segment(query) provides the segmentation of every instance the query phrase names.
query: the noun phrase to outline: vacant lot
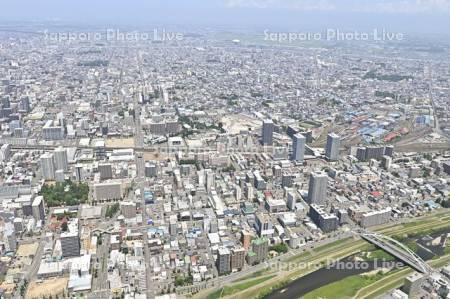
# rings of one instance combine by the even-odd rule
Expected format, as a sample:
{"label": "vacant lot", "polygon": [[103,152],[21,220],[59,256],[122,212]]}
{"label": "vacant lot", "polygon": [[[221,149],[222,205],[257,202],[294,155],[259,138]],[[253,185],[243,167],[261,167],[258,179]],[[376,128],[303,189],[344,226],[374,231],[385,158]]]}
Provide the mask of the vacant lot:
{"label": "vacant lot", "polygon": [[105,142],[105,146],[111,148],[129,148],[134,147],[134,138],[110,138],[112,139],[107,139]]}
{"label": "vacant lot", "polygon": [[32,255],[34,256],[35,255],[38,248],[38,243],[32,243],[28,244],[24,244],[20,245],[17,251],[17,256],[22,257],[28,257]]}
{"label": "vacant lot", "polygon": [[50,295],[54,297],[63,293],[67,287],[68,278],[56,278],[52,279],[46,280],[40,283],[35,282],[31,282],[29,286],[28,291],[25,297],[27,299],[42,298],[46,295],[47,299]]}

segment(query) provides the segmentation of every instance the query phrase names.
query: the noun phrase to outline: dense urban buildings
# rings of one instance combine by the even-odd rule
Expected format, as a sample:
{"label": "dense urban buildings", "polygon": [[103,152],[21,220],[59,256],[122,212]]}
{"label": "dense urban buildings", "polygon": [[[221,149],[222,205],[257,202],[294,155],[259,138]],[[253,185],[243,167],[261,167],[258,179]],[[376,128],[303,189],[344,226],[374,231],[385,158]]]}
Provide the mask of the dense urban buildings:
{"label": "dense urban buildings", "polygon": [[[328,257],[358,263],[378,258],[406,260],[407,267],[426,268],[422,276],[388,266],[360,275],[325,277],[324,286],[358,280],[360,293],[335,298],[383,295],[401,299],[404,293],[446,297],[450,289],[449,249],[450,124],[449,115],[450,53],[444,42],[433,45],[418,39],[413,44],[374,42],[349,43],[329,42],[283,44],[262,39],[261,32],[216,30],[211,28],[183,30],[183,38],[174,40],[106,39],[104,29],[78,27],[48,22],[41,24],[13,24],[0,30],[0,298],[15,298],[202,298],[213,297],[254,298],[267,293],[268,298],[299,298],[304,275],[329,264]],[[61,33],[67,30],[73,34],[90,31],[98,40],[63,40]],[[392,280],[397,283],[389,290],[377,285]],[[384,241],[375,246],[367,245],[375,235]],[[137,30],[120,29],[119,33],[136,34]],[[143,28],[141,34],[153,35],[153,31]],[[389,251],[385,245],[398,246]]]}

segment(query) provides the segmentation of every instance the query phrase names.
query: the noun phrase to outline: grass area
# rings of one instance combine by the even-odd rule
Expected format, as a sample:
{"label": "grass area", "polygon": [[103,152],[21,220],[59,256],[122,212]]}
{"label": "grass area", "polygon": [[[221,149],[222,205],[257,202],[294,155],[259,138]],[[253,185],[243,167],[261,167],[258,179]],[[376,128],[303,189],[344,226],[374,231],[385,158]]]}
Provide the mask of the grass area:
{"label": "grass area", "polygon": [[363,253],[363,257],[364,261],[375,261],[373,260],[382,261],[394,261],[395,259],[393,256],[387,253],[383,250],[379,249],[374,249],[374,250],[366,252]]}
{"label": "grass area", "polygon": [[320,252],[330,248],[335,247],[344,243],[348,242],[351,239],[347,238],[345,239],[337,240],[337,241],[327,244],[319,246],[319,247],[313,249],[314,252]]}
{"label": "grass area", "polygon": [[446,246],[444,249],[444,255],[446,255],[450,254],[450,246]]}
{"label": "grass area", "polygon": [[312,299],[321,298],[325,299],[330,298],[341,298],[339,299],[348,298],[352,298],[358,291],[360,289],[373,283],[382,278],[383,274],[379,272],[379,273],[372,275],[358,275],[350,276],[341,280],[317,289],[300,298],[308,299]]}
{"label": "grass area", "polygon": [[423,221],[416,221],[408,222],[403,224],[403,227],[407,228],[412,227],[414,227],[418,225],[424,224],[429,222],[430,221],[425,221],[425,220]]}
{"label": "grass area", "polygon": [[432,227],[425,230],[423,230],[412,232],[408,234],[408,237],[412,238],[431,234],[435,234],[443,232],[446,228],[447,227],[443,227],[437,226],[436,227]]}
{"label": "grass area", "polygon": [[286,260],[288,262],[294,262],[298,260],[302,260],[311,255],[311,252],[305,252],[298,255],[293,256]]}
{"label": "grass area", "polygon": [[62,183],[58,182],[52,186],[48,185],[44,185],[41,190],[39,194],[43,196],[47,206],[51,207],[62,206],[60,205],[72,206],[87,202],[89,193],[89,188],[88,184],[84,183],[75,183],[69,180]]}
{"label": "grass area", "polygon": [[277,275],[268,275],[270,276],[266,276],[246,281],[242,283],[236,284],[231,286],[227,286],[220,289],[211,294],[206,297],[208,299],[214,299],[223,297],[228,296],[249,288],[256,285],[268,280],[276,276]]}
{"label": "grass area", "polygon": [[267,269],[260,270],[256,272],[250,274],[240,278],[233,282],[240,282],[248,279],[255,278],[261,276],[265,274],[268,274],[269,268],[265,268]]}

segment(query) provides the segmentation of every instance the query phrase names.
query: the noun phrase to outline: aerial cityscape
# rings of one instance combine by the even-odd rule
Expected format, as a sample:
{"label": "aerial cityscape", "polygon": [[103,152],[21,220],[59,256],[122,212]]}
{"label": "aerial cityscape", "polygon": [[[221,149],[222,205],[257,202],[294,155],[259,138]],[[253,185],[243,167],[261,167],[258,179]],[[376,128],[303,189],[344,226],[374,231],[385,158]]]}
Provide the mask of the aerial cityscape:
{"label": "aerial cityscape", "polygon": [[[136,23],[121,24],[66,21],[42,14],[43,20],[20,20],[13,4],[4,5],[12,11],[0,15],[0,298],[54,299],[59,298],[160,298],[288,298],[450,298],[450,54],[450,36],[413,33],[387,27],[370,29],[324,28],[283,30],[271,23],[262,28],[235,26],[202,26],[180,17],[183,24],[142,25],[138,18],[147,12],[136,12]],[[230,10],[266,10],[279,2],[300,10],[311,1],[265,1],[262,7],[240,1],[224,1],[224,20]],[[448,1],[405,1],[413,3],[408,13],[420,14],[420,2],[427,12],[440,3],[449,9]],[[30,0],[19,0],[28,13],[34,10]],[[186,7],[194,22],[203,20]]]}

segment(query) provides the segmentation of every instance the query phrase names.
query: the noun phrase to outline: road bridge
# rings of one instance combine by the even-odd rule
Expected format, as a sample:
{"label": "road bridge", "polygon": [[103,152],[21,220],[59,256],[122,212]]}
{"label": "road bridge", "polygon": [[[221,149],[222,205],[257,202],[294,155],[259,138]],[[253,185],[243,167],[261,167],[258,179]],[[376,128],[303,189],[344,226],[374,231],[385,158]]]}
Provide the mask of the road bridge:
{"label": "road bridge", "polygon": [[398,241],[392,238],[381,234],[364,231],[358,234],[365,240],[371,243],[395,257],[403,262],[412,268],[424,274],[431,274],[433,271],[432,267],[431,267],[424,261],[418,255],[405,245]]}

